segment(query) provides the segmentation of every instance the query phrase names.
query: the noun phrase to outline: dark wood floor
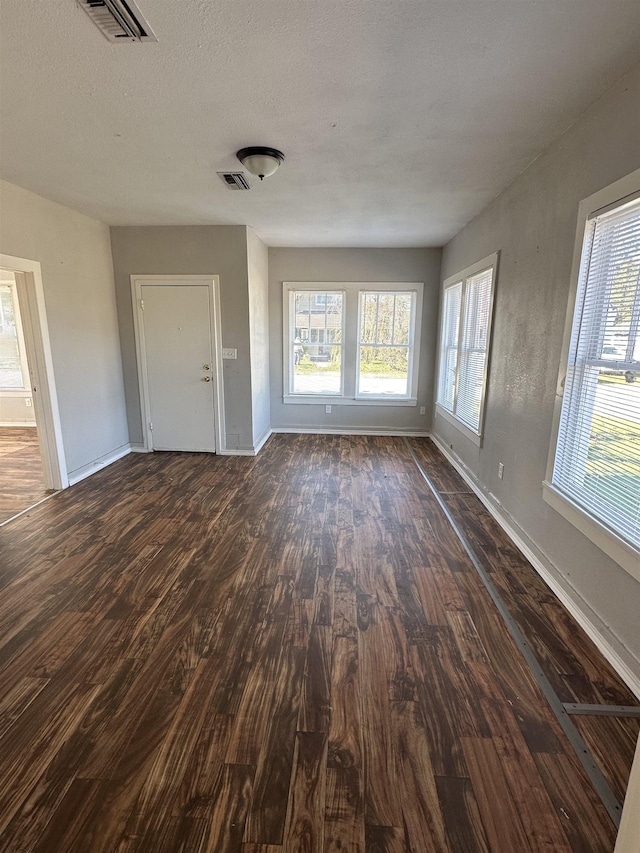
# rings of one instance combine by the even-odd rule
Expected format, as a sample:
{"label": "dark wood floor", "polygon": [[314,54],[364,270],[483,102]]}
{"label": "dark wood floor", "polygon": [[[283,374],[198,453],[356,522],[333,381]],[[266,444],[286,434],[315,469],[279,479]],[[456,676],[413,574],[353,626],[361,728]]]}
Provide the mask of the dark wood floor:
{"label": "dark wood floor", "polygon": [[[162,453],[128,456],[0,529],[0,847],[4,852],[277,853],[281,851],[511,853],[613,850],[615,829],[474,570],[400,439],[323,436],[273,436],[257,459]],[[564,701],[636,703],[628,690],[428,440],[414,440],[414,446],[474,543]],[[584,718],[584,728],[619,796],[624,792],[639,721]]]}
{"label": "dark wood floor", "polygon": [[0,427],[0,523],[8,519],[31,506],[46,496],[44,479],[36,429],[20,427]]}

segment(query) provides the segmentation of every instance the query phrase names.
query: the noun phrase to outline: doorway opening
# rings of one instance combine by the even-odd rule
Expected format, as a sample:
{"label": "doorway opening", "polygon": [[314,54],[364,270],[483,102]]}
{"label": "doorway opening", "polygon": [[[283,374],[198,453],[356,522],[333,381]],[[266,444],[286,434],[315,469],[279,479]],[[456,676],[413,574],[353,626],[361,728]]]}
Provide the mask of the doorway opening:
{"label": "doorway opening", "polygon": [[24,335],[18,298],[15,272],[4,270],[0,272],[0,523],[6,521],[47,496],[42,459],[39,446]]}
{"label": "doorway opening", "polygon": [[0,526],[6,523],[68,484],[56,395],[39,263],[6,255],[0,255]]}

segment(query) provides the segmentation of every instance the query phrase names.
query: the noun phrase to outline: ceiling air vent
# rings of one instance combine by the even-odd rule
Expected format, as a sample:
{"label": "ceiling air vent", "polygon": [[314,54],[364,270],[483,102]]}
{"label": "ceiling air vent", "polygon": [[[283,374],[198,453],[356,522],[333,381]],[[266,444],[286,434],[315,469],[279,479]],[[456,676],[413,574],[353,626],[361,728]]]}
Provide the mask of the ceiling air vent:
{"label": "ceiling air vent", "polygon": [[222,172],[217,173],[230,190],[249,190],[250,186],[245,177],[244,173],[240,172],[230,172],[228,173]]}
{"label": "ceiling air vent", "polygon": [[155,35],[132,0],[77,0],[78,5],[87,13],[106,38],[113,43],[125,41],[152,41],[157,42]]}

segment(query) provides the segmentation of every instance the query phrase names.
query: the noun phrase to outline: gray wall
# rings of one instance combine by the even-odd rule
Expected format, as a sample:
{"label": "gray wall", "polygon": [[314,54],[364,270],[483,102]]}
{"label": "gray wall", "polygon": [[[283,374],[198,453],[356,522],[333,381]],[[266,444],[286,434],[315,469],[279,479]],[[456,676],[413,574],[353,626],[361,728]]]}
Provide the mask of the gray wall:
{"label": "gray wall", "polygon": [[[443,249],[443,279],[497,250],[501,252],[496,294],[492,349],[483,447],[479,450],[439,416],[434,418],[434,432],[467,465],[484,491],[491,494],[537,548],[543,560],[556,568],[557,579],[580,605],[640,679],[640,585],[541,499],[551,433],[555,391],[567,304],[579,201],[640,167],[640,65],[594,105],[565,135],[530,167]],[[505,463],[504,481],[497,478],[498,461]]]}
{"label": "gray wall", "polygon": [[131,274],[146,275],[218,275],[220,279],[222,346],[237,349],[237,360],[224,360],[223,365],[227,447],[253,448],[251,401],[251,377],[247,267],[247,239],[245,226],[151,226],[147,227],[112,227],[111,234],[130,439],[133,444],[142,444],[143,439],[139,398],[130,278]]}
{"label": "gray wall", "polygon": [[35,426],[34,407],[27,405],[27,401],[32,399],[30,395],[26,395],[11,394],[7,392],[0,392],[0,425],[31,426]]}
{"label": "gray wall", "polygon": [[268,257],[268,249],[252,230],[247,228],[247,262],[249,301],[250,344],[252,403],[252,425],[254,446],[258,444],[269,430],[270,424],[269,338]]}
{"label": "gray wall", "polygon": [[109,232],[106,225],[9,183],[1,182],[1,197],[2,226],[0,240],[0,252],[40,262],[67,469],[70,474],[129,443],[128,439]]}
{"label": "gray wall", "polygon": [[[271,424],[274,429],[283,428],[368,429],[372,430],[421,432],[429,430],[431,423],[435,348],[439,294],[440,249],[379,249],[361,248],[345,249],[327,248],[323,249],[269,248],[269,263],[271,402]],[[326,415],[324,403],[285,405],[283,401],[283,291],[283,281],[376,282],[424,282],[421,354],[419,371],[418,402],[417,407],[361,406],[335,405],[331,413]],[[426,415],[419,415],[419,406],[426,406]]]}

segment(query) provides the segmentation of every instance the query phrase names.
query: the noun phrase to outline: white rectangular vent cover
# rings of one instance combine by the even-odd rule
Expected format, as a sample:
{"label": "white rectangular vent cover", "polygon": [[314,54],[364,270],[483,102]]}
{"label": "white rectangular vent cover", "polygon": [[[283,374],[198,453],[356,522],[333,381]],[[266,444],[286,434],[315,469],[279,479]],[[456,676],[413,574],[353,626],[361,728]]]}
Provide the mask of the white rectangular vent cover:
{"label": "white rectangular vent cover", "polygon": [[243,172],[230,172],[228,173],[222,172],[217,173],[230,190],[249,190],[250,186]]}
{"label": "white rectangular vent cover", "polygon": [[77,0],[78,5],[86,12],[108,40],[114,43],[124,41],[158,41],[140,11],[132,0]]}

